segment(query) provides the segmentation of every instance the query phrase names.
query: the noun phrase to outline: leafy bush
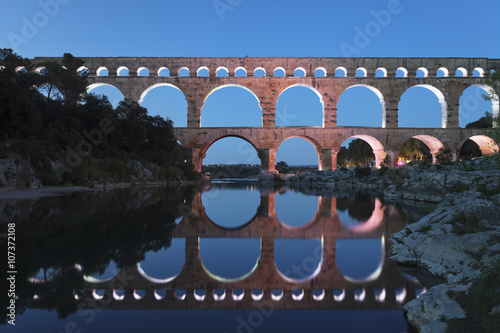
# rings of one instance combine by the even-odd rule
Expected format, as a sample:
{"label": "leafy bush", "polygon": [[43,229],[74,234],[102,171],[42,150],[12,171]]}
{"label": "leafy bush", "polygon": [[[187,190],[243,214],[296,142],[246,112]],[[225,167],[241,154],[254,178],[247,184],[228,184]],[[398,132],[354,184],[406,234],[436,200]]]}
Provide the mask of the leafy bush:
{"label": "leafy bush", "polygon": [[369,167],[356,167],[355,170],[355,176],[358,178],[363,178],[369,176],[371,172],[371,168]]}
{"label": "leafy bush", "polygon": [[443,147],[441,148],[440,148],[436,154],[436,162],[440,164],[446,164],[450,163],[453,159],[453,155],[451,149]]}

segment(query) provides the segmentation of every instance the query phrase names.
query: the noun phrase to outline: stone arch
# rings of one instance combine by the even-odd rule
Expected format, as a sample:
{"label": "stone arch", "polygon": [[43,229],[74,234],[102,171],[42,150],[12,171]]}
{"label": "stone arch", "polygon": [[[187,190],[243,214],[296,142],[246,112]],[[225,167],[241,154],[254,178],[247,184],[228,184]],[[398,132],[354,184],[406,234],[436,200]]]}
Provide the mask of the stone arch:
{"label": "stone arch", "polygon": [[[416,139],[422,142],[428,147],[433,158],[433,163],[437,163],[436,162],[435,156],[440,149],[445,147],[443,143],[438,139],[430,135],[415,135],[411,137],[412,138]],[[411,139],[407,138],[403,143],[404,144],[407,140]]]}
{"label": "stone arch", "polygon": [[499,146],[495,143],[493,139],[485,135],[476,135],[461,141],[459,147],[462,147],[467,140],[469,139],[473,141],[478,145],[480,150],[481,150],[482,156],[498,153],[499,151]]}
{"label": "stone arch", "polygon": [[[96,70],[96,76],[100,76],[98,77],[105,76],[109,76],[109,71],[107,67],[102,66],[100,67]],[[103,74],[106,73],[108,74]]]}
{"label": "stone arch", "polygon": [[395,76],[398,77],[402,77],[407,78],[408,76],[408,71],[407,69],[403,67],[400,67],[396,69],[396,71]]}
{"label": "stone arch", "polygon": [[42,75],[46,75],[47,71],[46,67],[42,66],[38,67],[37,67],[35,71],[36,74]]}
{"label": "stone arch", "polygon": [[245,68],[241,66],[237,66],[239,67],[235,68],[234,72],[234,76],[237,76],[238,71],[244,71],[245,75],[243,76],[246,77],[248,73],[246,69],[247,68]]}
{"label": "stone arch", "polygon": [[[227,77],[229,75],[229,71],[227,67],[221,66],[217,68],[216,72],[216,76],[219,77]],[[225,71],[225,75],[219,75],[220,70],[221,71]]]}
{"label": "stone arch", "polygon": [[[444,67],[440,67],[437,71],[436,73],[436,77],[449,77],[449,71],[448,69]],[[439,74],[441,71],[442,75]]]}
{"label": "stone arch", "polygon": [[152,90],[158,87],[165,86],[174,88],[181,92],[185,96],[184,92],[178,87],[172,84],[166,83],[158,83],[149,87],[145,90],[142,93],[138,102],[140,104],[142,103],[145,96]]}
{"label": "stone arch", "polygon": [[[307,74],[306,70],[302,67],[297,67],[294,71],[294,76],[297,77],[305,77]],[[303,73],[303,75],[298,75],[298,71]]]}
{"label": "stone arch", "polygon": [[[462,97],[467,89],[472,87],[476,87],[484,91],[487,95],[491,97],[490,100],[492,104],[491,109],[492,114],[493,118],[494,119],[500,115],[500,111],[499,113],[500,108],[499,97],[491,86],[484,84],[473,84],[465,89],[462,93]],[[461,97],[459,108],[459,112],[465,112],[462,108],[463,107],[462,102],[463,102]],[[483,96],[476,96],[472,99],[474,100],[476,98],[481,100],[482,101],[484,100]],[[459,120],[462,119],[462,115],[459,113]],[[469,96],[467,97],[471,97],[473,96]],[[495,125],[494,123],[494,127],[496,127]]]}
{"label": "stone arch", "polygon": [[262,111],[262,108],[260,104],[260,101],[256,94],[249,88],[245,86],[237,84],[224,84],[226,85],[219,86],[213,89],[208,93],[203,102],[203,106],[204,106],[207,100],[212,94],[221,89],[228,87],[236,87],[241,88],[251,93],[255,98],[258,102],[261,109]]}
{"label": "stone arch", "polygon": [[[347,77],[347,70],[344,66],[340,66],[335,69],[335,77]],[[344,74],[340,74],[341,71]]]}
{"label": "stone arch", "polygon": [[244,140],[245,141],[251,145],[255,150],[257,152],[259,151],[255,143],[250,139],[242,135],[232,134],[226,134],[216,137],[216,138],[209,141],[208,143],[204,144],[202,148],[201,147],[202,158],[200,159],[200,163],[202,163],[206,153],[211,146],[215,143],[225,138],[229,138],[232,137]]}
{"label": "stone arch", "polygon": [[[171,76],[170,75],[170,71],[167,67],[163,66],[159,68],[157,72],[157,76],[162,77],[162,76],[167,77]],[[167,73],[168,71],[168,75],[166,75]],[[163,71],[163,75],[162,73]]]}
{"label": "stone arch", "polygon": [[[172,84],[166,83],[157,83],[149,87],[142,92],[138,101],[139,104],[148,108],[151,115],[159,115],[165,118],[167,117],[173,121],[175,127],[186,127],[188,120],[188,110],[187,112],[188,103],[184,92],[178,87]],[[168,91],[163,89],[161,97],[159,97],[159,92],[155,94],[144,102],[147,95],[154,89],[164,87],[172,88],[179,92],[181,96],[177,96]],[[170,112],[165,115],[166,109]],[[164,104],[167,100],[169,104]]]}
{"label": "stone arch", "polygon": [[366,79],[367,75],[367,71],[366,68],[362,67],[358,67],[360,68],[357,68],[355,74],[356,72],[355,76],[358,77],[365,77]]}
{"label": "stone arch", "polygon": [[142,66],[138,68],[137,71],[136,75],[139,76],[146,76],[146,77],[150,75],[150,73],[149,69],[143,66]]}
{"label": "stone arch", "polygon": [[81,66],[76,70],[78,71],[76,71],[79,76],[88,76],[89,74],[89,69],[85,66]]}
{"label": "stone arch", "polygon": [[428,68],[422,67],[421,67],[417,69],[416,73],[416,77],[420,77],[427,78],[429,73],[427,69]]}
{"label": "stone arch", "polygon": [[286,70],[282,67],[276,67],[273,71],[273,76],[277,77],[276,76],[276,71],[281,71],[283,72],[283,76],[286,76]]}
{"label": "stone arch", "polygon": [[363,134],[356,134],[358,135],[353,135],[349,137],[343,138],[342,137],[344,143],[347,139],[354,138],[360,139],[368,143],[372,149],[375,156],[375,164],[376,168],[380,168],[380,164],[383,160],[385,158],[386,154],[384,147],[380,141],[376,138],[372,136]]}
{"label": "stone arch", "polygon": [[[117,68],[117,76],[129,76],[130,71],[129,70],[126,66],[119,66],[121,67]],[[126,74],[123,73],[123,71],[126,71]]]}
{"label": "stone arch", "polygon": [[179,76],[182,76],[180,74],[182,70],[187,71],[187,74],[189,75],[182,75],[185,76],[190,76],[190,71],[188,67],[184,66],[185,67],[180,67],[177,72],[177,76],[181,77]]}
{"label": "stone arch", "polygon": [[484,69],[480,67],[475,67],[473,71],[473,75],[471,76],[476,77],[484,77],[485,75],[485,71]]}
{"label": "stone arch", "polygon": [[[278,98],[277,103],[284,92],[292,88],[297,87],[303,87],[308,89],[314,92],[318,97],[320,101],[322,110],[321,109],[322,117],[322,127],[325,127],[325,104],[322,96],[320,92],[315,88],[309,85],[300,83],[299,83],[288,86],[283,90],[282,90],[278,96]],[[277,104],[274,106],[277,107]]]}
{"label": "stone arch", "polygon": [[255,74],[259,73],[258,72],[258,71],[262,71],[264,75],[263,74],[264,78],[266,76],[266,72],[265,68],[261,67],[258,67],[254,69],[253,74],[255,76],[259,76]]}
{"label": "stone arch", "polygon": [[[117,87],[111,84],[105,83],[93,83],[86,87],[87,94],[88,93],[90,93],[90,91],[96,88],[103,87],[110,87],[115,89],[121,93],[121,95],[125,97],[125,96],[121,90]],[[113,105],[117,105],[119,100],[110,100],[110,101]]]}
{"label": "stone arch", "polygon": [[200,77],[208,77],[210,72],[209,73],[209,68],[206,66],[202,66],[197,69],[197,76]]}
{"label": "stone arch", "polygon": [[460,72],[462,75],[461,77],[466,77],[468,76],[468,72],[466,68],[462,67],[458,67],[460,68],[457,68],[455,73],[455,77],[460,77],[459,75]]}
{"label": "stone arch", "polygon": [[352,88],[359,87],[367,88],[368,89],[374,93],[379,99],[379,101],[382,107],[381,123],[381,127],[384,128],[386,127],[386,121],[387,117],[386,112],[386,105],[384,97],[382,93],[376,88],[372,86],[364,84],[357,84],[352,86],[351,86],[344,90],[340,96],[339,99],[340,101],[340,98],[344,92]]}
{"label": "stone arch", "polygon": [[[447,103],[443,94],[440,90],[435,87],[431,85],[425,84],[420,84],[411,87],[406,90],[405,93],[409,90],[415,87],[419,87],[428,89],[431,92],[438,98],[438,101],[441,107],[441,128],[447,128],[448,118],[448,116]],[[405,94],[403,92],[403,94],[401,97]]]}
{"label": "stone arch", "polygon": [[315,150],[317,156],[318,162],[318,169],[322,169],[321,167],[323,164],[323,160],[324,158],[322,152],[322,147],[318,141],[313,138],[309,136],[303,135],[290,135],[285,138],[281,141],[276,143],[277,148],[277,152],[279,152],[279,149],[287,140],[292,139],[300,139],[304,140],[310,144]]}
{"label": "stone arch", "polygon": [[[316,77],[327,77],[327,73],[328,75],[326,68],[322,67],[318,67],[315,71],[315,73],[314,71]],[[322,76],[318,75],[318,71],[320,71],[324,74]]]}
{"label": "stone arch", "polygon": [[375,73],[375,77],[387,77],[388,73],[387,69],[383,67],[378,67],[380,68],[377,68]]}
{"label": "stone arch", "polygon": [[18,73],[27,73],[27,71],[26,67],[22,66],[19,66],[15,68],[15,72]]}

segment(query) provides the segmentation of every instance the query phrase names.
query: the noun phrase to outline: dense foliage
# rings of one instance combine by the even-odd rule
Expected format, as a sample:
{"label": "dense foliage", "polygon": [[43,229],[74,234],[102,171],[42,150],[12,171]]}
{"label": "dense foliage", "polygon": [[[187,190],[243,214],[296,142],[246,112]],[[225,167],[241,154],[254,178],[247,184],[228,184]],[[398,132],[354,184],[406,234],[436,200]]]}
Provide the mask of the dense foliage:
{"label": "dense foliage", "polygon": [[[8,49],[1,49],[0,56],[0,138],[3,143],[0,147],[0,157],[14,157],[18,159],[30,159],[33,166],[41,170],[42,182],[47,185],[70,181],[74,183],[84,183],[90,179],[124,181],[130,180],[131,170],[125,166],[131,160],[156,165],[158,171],[157,180],[195,177],[190,164],[186,164],[184,153],[173,134],[173,125],[171,120],[149,115],[146,109],[134,102],[124,101],[115,110],[106,98],[86,93],[88,84],[86,72],[77,72],[84,62],[66,53],[60,62],[48,62],[37,64],[37,68],[44,67],[42,71],[35,73],[29,60],[21,57]],[[58,172],[54,172],[54,161],[60,161],[64,164]]]}

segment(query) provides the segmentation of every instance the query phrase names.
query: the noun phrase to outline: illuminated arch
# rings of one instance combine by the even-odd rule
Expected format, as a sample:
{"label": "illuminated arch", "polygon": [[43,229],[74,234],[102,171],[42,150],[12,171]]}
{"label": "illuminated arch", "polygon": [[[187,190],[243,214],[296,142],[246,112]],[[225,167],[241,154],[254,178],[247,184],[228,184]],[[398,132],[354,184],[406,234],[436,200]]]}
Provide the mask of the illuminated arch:
{"label": "illuminated arch", "polygon": [[[261,254],[261,246],[262,240],[254,238],[247,239],[235,238],[222,238],[216,239],[200,238],[199,243],[199,255],[202,267],[208,276],[217,281],[229,283],[241,281],[247,279],[257,269]],[[241,256],[251,254],[251,258],[245,258],[245,265],[252,266],[249,270],[238,272],[239,276],[228,276],[228,273],[220,270],[223,265],[214,265],[212,260],[220,261],[225,259],[227,263],[223,266],[233,268],[234,264],[243,262]],[[212,242],[217,245],[217,257],[213,258],[210,253],[206,253]]]}
{"label": "illuminated arch", "polygon": [[152,90],[158,87],[164,86],[173,88],[181,92],[185,99],[185,94],[183,93],[181,89],[180,90],[177,86],[167,83],[157,83],[159,84],[155,84],[149,87],[142,93],[138,102],[139,102],[140,105],[143,101],[146,95]]}
{"label": "illuminated arch", "polygon": [[116,107],[120,101],[124,99],[124,95],[120,89],[113,85],[105,83],[95,83],[86,87],[87,94],[88,93],[89,93],[94,89],[101,87],[110,87],[115,89],[120,93],[122,97],[120,98],[119,98],[116,96],[117,98],[113,100],[109,100],[114,107]]}
{"label": "illuminated arch", "polygon": [[[320,77],[327,77],[327,72],[326,68],[322,67],[318,67],[315,71],[315,76]],[[321,76],[317,76],[317,72],[319,71],[323,72],[323,75]]]}
{"label": "illuminated arch", "polygon": [[[109,76],[109,72],[108,68],[107,68],[103,66],[99,67],[96,71],[96,76]],[[102,73],[107,72],[107,74],[105,75]]]}
{"label": "illuminated arch", "polygon": [[396,77],[402,77],[407,78],[408,76],[408,71],[407,69],[403,67],[399,67],[398,69],[397,67],[396,73]]}
{"label": "illuminated arch", "polygon": [[[217,77],[221,77],[228,76],[229,72],[228,68],[223,66],[219,66],[221,67],[218,67],[216,71],[216,75]],[[224,71],[225,72],[224,74],[226,75],[219,75],[220,71]]]}
{"label": "illuminated arch", "polygon": [[[449,77],[449,71],[448,69],[444,67],[441,67],[437,70],[436,75],[438,77]],[[441,71],[442,75],[442,76],[439,74]]]}
{"label": "illuminated arch", "polygon": [[387,77],[388,73],[387,69],[383,67],[380,67],[376,69],[376,71],[375,76],[378,77]]}
{"label": "illuminated arch", "polygon": [[205,154],[212,145],[217,142],[225,138],[233,137],[236,138],[241,139],[245,141],[251,145],[257,152],[258,150],[258,149],[254,143],[249,139],[243,136],[234,134],[227,134],[229,135],[224,135],[216,138],[212,140],[204,146],[202,150],[203,154]]}
{"label": "illuminated arch", "polygon": [[[492,104],[492,115],[493,119],[496,119],[500,114],[499,109],[500,111],[499,97],[491,86],[484,84],[475,84],[470,86],[466,89],[462,92],[462,96],[467,89],[471,87],[476,87],[484,91],[490,98],[490,100]],[[483,99],[483,96],[476,96],[476,98],[480,98]],[[462,106],[462,100],[460,100],[460,107]],[[494,127],[497,127],[498,124],[493,124]],[[459,113],[459,117],[461,116]]]}
{"label": "illuminated arch", "polygon": [[261,107],[259,98],[257,96],[252,90],[245,86],[236,84],[227,84],[225,85],[219,86],[213,89],[205,98],[203,102],[203,106],[204,106],[207,100],[212,94],[221,89],[229,87],[236,87],[241,88],[249,92],[254,96],[257,101],[260,108],[262,111],[262,107]]}
{"label": "illuminated arch", "polygon": [[[323,98],[321,94],[318,90],[311,86],[306,84],[298,83],[294,84],[287,87],[279,94],[277,103],[284,92],[292,88],[297,87],[303,87],[308,89],[312,91],[317,95],[319,99],[321,104],[322,120],[322,127],[326,126],[325,125],[325,107]],[[277,104],[274,106],[277,107]]]}
{"label": "illuminated arch", "polygon": [[377,197],[375,200],[375,205],[374,209],[370,218],[365,221],[363,221],[356,225],[352,226],[347,226],[348,229],[356,232],[363,233],[370,232],[376,230],[380,226],[384,219],[385,214],[384,213],[384,207],[381,202]]}
{"label": "illuminated arch", "polygon": [[181,76],[180,74],[183,70],[187,71],[188,76],[187,74],[186,77],[189,76],[190,76],[190,72],[189,68],[184,66],[184,67],[179,68],[177,72],[177,76]]}
{"label": "illuminated arch", "polygon": [[[302,67],[297,67],[294,71],[294,76],[297,77],[305,77],[307,74],[306,70]],[[297,73],[298,71],[303,73],[303,75],[297,75]]]}
{"label": "illuminated arch", "polygon": [[[335,69],[335,77],[347,77],[347,70],[344,66],[340,66]],[[338,73],[340,72],[344,73],[342,74]]]}
{"label": "illuminated arch", "polygon": [[[276,271],[286,281],[292,283],[298,283],[310,281],[316,277],[321,271],[324,258],[323,254],[324,250],[324,238],[318,239],[275,239],[275,250],[274,254]],[[302,259],[299,265],[292,264],[289,262],[282,263],[280,259],[280,254],[285,253],[289,258],[292,251],[292,257],[296,257]],[[306,247],[307,253],[302,252],[301,245]],[[304,254],[303,258],[299,257]],[[312,254],[309,252],[312,250]]]}
{"label": "illuminated arch", "polygon": [[[362,67],[360,67],[356,69],[356,77],[362,77],[367,77],[367,72],[366,68]],[[362,75],[360,76],[358,74],[358,73],[362,73]]]}
{"label": "illuminated arch", "polygon": [[245,75],[243,76],[246,77],[247,75],[247,71],[244,67],[240,66],[239,65],[236,69],[235,67],[234,73],[235,77],[237,75],[238,71],[244,71]]}
{"label": "illuminated arch", "polygon": [[136,75],[139,76],[149,76],[150,74],[150,72],[148,68],[144,67],[139,67],[137,70],[137,71]]}
{"label": "illuminated arch", "polygon": [[351,86],[344,90],[340,96],[346,91],[353,88],[358,87],[363,87],[368,89],[374,93],[379,99],[379,101],[382,107],[382,115],[381,124],[382,128],[386,128],[386,118],[387,120],[386,111],[386,106],[384,97],[382,93],[376,88],[372,86],[364,84],[358,84]]}
{"label": "illuminated arch", "polygon": [[355,135],[350,137],[351,138],[355,138],[360,139],[368,143],[372,149],[375,156],[375,162],[376,168],[380,168],[380,163],[382,162],[386,155],[385,149],[384,148],[380,141],[374,137],[368,135],[360,134],[359,135]]}
{"label": "illuminated arch", "polygon": [[[157,74],[159,77],[166,76],[164,77],[169,77],[170,75],[170,70],[166,67],[163,66],[158,69]],[[168,72],[168,75],[162,74],[163,73],[161,72],[166,73]]]}
{"label": "illuminated arch", "polygon": [[[124,76],[128,76],[130,71],[129,70],[127,67],[123,66],[122,66],[118,68],[117,71],[117,76]],[[126,75],[124,74],[119,73],[123,71],[126,70],[127,72],[127,74]]]}
{"label": "illuminated arch", "polygon": [[197,71],[197,76],[200,77],[200,72],[204,70],[206,71],[208,77],[209,75],[209,68],[205,66],[202,66],[198,68]]}
{"label": "illuminated arch", "polygon": [[[421,67],[417,69],[416,73],[416,77],[420,77],[427,78],[429,73],[427,69],[428,68],[422,67]],[[422,73],[420,76],[419,73]]]}
{"label": "illuminated arch", "polygon": [[432,92],[438,99],[438,101],[441,107],[441,128],[447,128],[448,118],[447,103],[443,94],[440,90],[433,86],[426,84],[420,84],[411,87],[405,91],[405,92],[412,88],[417,87],[425,88]]}
{"label": "illuminated arch", "polygon": [[299,192],[288,191],[275,196],[275,211],[277,218],[284,229],[291,230],[306,229],[315,224],[321,214],[320,209],[320,201],[319,197],[313,196],[308,196]]}
{"label": "illuminated arch", "polygon": [[[336,248],[336,261],[339,271],[344,277],[348,281],[357,283],[374,281],[380,277],[383,269],[385,256],[385,237],[383,236],[379,239],[370,239],[371,243],[368,249],[361,250],[357,253],[353,253],[351,252],[360,249],[360,242],[366,242],[369,240],[345,239],[337,239]],[[353,276],[356,274],[352,273],[347,265],[347,259],[344,259],[344,255],[350,261],[358,261],[361,263],[361,267],[365,268],[367,267],[371,269],[370,271],[366,272],[361,276]],[[361,261],[373,255],[377,255],[376,259],[379,259],[378,263],[372,267],[369,267]],[[380,259],[378,258],[378,254],[380,254]]]}
{"label": "illuminated arch", "polygon": [[261,67],[257,67],[256,69],[255,67],[253,74],[254,72],[254,76],[258,76],[256,75],[258,71],[262,71],[264,75],[262,76],[266,76],[266,72],[265,68]]}
{"label": "illuminated arch", "polygon": [[282,67],[278,67],[274,69],[273,74],[275,76],[276,76],[276,72],[279,71],[283,71],[283,76],[286,76],[286,70]]}
{"label": "illuminated arch", "polygon": [[[154,283],[167,283],[172,281],[180,275],[183,269],[185,262],[185,244],[186,246],[185,238],[172,238],[171,244],[168,248],[156,252],[152,251],[147,252],[143,261],[137,264],[137,270],[140,275],[147,280]],[[159,261],[165,264],[160,267],[154,267],[159,265],[153,265]]]}
{"label": "illuminated arch", "polygon": [[[494,140],[487,136],[483,135],[478,135],[467,138],[475,142],[479,147],[483,156],[494,154],[499,152],[499,147],[494,141]],[[467,139],[462,142],[461,141],[460,148],[464,144]]]}
{"label": "illuminated arch", "polygon": [[45,75],[47,74],[47,70],[46,67],[42,66],[41,67],[37,67],[35,71],[35,73],[41,75]]}
{"label": "illuminated arch", "polygon": [[468,72],[466,68],[462,67],[460,67],[456,69],[455,76],[458,77],[458,74],[461,73],[462,73],[462,77],[466,77],[468,76]]}
{"label": "illuminated arch", "polygon": [[484,77],[485,75],[485,71],[484,69],[480,67],[476,67],[473,71],[473,77]]}
{"label": "illuminated arch", "polygon": [[76,71],[78,75],[82,76],[83,75],[87,75],[89,74],[89,70],[88,68],[84,66],[80,66],[77,70],[78,71]]}
{"label": "illuminated arch", "polygon": [[436,159],[435,157],[438,152],[440,149],[445,147],[443,143],[441,141],[434,137],[429,135],[414,135],[416,136],[412,136],[412,138],[417,139],[421,141],[428,147],[433,158],[433,163],[436,163]]}

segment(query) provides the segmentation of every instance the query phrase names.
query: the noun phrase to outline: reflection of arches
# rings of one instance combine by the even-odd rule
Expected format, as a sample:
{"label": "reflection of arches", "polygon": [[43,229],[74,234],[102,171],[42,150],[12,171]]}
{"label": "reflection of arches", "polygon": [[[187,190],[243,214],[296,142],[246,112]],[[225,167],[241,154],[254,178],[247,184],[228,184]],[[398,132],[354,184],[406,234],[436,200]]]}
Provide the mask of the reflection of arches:
{"label": "reflection of arches", "polygon": [[[320,119],[316,120],[313,113],[315,111],[313,106],[308,106],[307,114],[301,110],[296,114],[290,114],[290,110],[287,110],[285,105],[284,109],[278,108],[278,104],[284,103],[282,98],[283,94],[290,89],[294,89],[298,87],[302,88],[306,88],[314,93],[318,97],[321,109],[321,126],[324,127],[325,121],[324,102],[321,93],[313,87],[307,84],[297,83],[299,84],[294,84],[287,87],[279,94],[278,99],[276,106],[277,113],[276,114],[277,122],[277,126],[319,126],[319,120]],[[302,104],[307,97],[307,96],[301,96],[301,100]],[[292,108],[293,108],[299,103],[292,103]],[[311,101],[312,104],[316,102]]]}
{"label": "reflection of arches", "polygon": [[381,275],[384,263],[385,253],[385,237],[378,239],[337,239],[336,244],[336,263],[341,274],[349,281],[358,283],[374,281]]}
{"label": "reflection of arches", "polygon": [[274,248],[275,265],[278,272],[285,281],[295,283],[305,282],[314,278],[320,273],[323,262],[323,239],[275,239]]}
{"label": "reflection of arches", "polygon": [[173,238],[169,247],[156,252],[154,251],[150,251],[145,254],[145,258],[141,263],[137,264],[137,267],[139,274],[149,281],[157,283],[166,283],[175,279],[181,272],[185,263],[186,243],[185,238]]}
{"label": "reflection of arches", "polygon": [[224,282],[235,282],[244,280],[252,274],[257,268],[261,252],[261,239],[223,238],[200,238],[199,243],[199,255],[202,262],[202,266],[206,273],[212,278],[217,281]]}
{"label": "reflection of arches", "polygon": [[[355,225],[347,226],[348,229],[357,232],[363,233],[372,231],[378,228],[384,219],[384,208],[380,200],[377,197],[375,200],[375,205],[374,209],[370,218]],[[341,221],[342,225],[345,223]]]}
{"label": "reflection of arches", "polygon": [[[447,108],[447,104],[444,96],[442,92],[438,89],[433,86],[426,84],[420,84],[409,88],[405,92],[401,97],[401,101],[403,101],[403,96],[410,90],[414,88],[424,88],[433,93],[438,100],[440,106],[441,116],[441,128],[447,128],[448,116]],[[404,122],[408,123],[403,127],[427,127],[423,126],[416,121],[415,117],[422,117],[422,114],[414,114],[414,118],[412,114],[406,114],[402,113],[399,115],[399,119],[403,119],[403,123]]]}
{"label": "reflection of arches", "polygon": [[314,221],[319,209],[319,197],[313,196],[308,196],[298,192],[287,192],[275,196],[275,210],[278,220],[287,228],[305,228],[313,221]]}
{"label": "reflection of arches", "polygon": [[[262,109],[259,98],[252,90],[244,86],[236,84],[226,84],[215,88],[207,94],[204,100],[201,113],[202,117],[202,127],[225,127],[223,126],[239,127],[262,126]],[[209,106],[207,108],[207,102],[209,98],[214,96],[218,98],[224,98],[223,108],[219,104],[216,110]],[[237,89],[228,89],[224,94],[216,96],[214,94],[227,88],[239,88]],[[234,110],[239,110],[236,118]],[[235,103],[234,107],[226,101]],[[227,94],[231,94],[233,98],[228,98]],[[234,97],[235,95],[239,95],[235,101]],[[250,93],[252,97],[249,97],[246,92]],[[207,111],[209,116],[207,118]]]}
{"label": "reflection of arches", "polygon": [[[364,84],[358,84],[351,86],[342,92],[342,93],[339,98],[339,102],[341,101],[342,97],[343,94],[347,91],[353,88],[357,88],[359,87],[366,88],[375,94],[379,101],[381,105],[381,124],[382,128],[386,128],[386,109],[384,97],[380,91],[376,88],[372,86]],[[342,118],[346,116],[346,114],[341,112],[338,112],[338,124],[340,125],[342,122]],[[355,125],[359,126],[359,120],[357,120],[357,124]],[[362,124],[365,125],[371,125],[369,124]],[[369,120],[369,118],[365,117],[365,118]],[[341,124],[344,125],[348,125],[346,124]]]}
{"label": "reflection of arches", "polygon": [[[499,148],[497,144],[494,141],[494,140],[484,135],[478,135],[468,138],[471,140],[475,142],[479,147],[483,156],[493,154],[499,152]],[[460,145],[462,147],[466,140],[462,141]]]}

